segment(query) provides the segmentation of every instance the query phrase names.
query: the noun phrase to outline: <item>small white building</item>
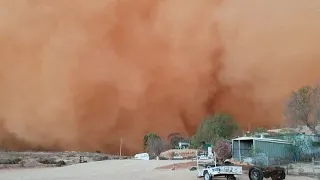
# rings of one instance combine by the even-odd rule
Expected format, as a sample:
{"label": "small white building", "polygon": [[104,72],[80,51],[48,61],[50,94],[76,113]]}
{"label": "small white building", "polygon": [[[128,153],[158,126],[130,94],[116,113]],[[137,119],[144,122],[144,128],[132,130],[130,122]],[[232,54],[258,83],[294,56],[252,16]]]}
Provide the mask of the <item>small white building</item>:
{"label": "small white building", "polygon": [[180,142],[178,143],[179,149],[189,149],[190,145],[190,143],[184,142]]}
{"label": "small white building", "polygon": [[147,153],[139,153],[141,154],[136,154],[134,157],[134,159],[139,160],[150,160],[149,154]]}

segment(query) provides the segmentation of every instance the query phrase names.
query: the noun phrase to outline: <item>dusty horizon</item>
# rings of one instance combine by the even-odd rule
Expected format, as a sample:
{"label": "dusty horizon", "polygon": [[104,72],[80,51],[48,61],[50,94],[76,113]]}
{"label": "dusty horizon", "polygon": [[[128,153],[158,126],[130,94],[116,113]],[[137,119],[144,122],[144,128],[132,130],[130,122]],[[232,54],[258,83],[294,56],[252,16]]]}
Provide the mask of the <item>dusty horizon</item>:
{"label": "dusty horizon", "polygon": [[282,116],[284,102],[291,91],[305,85],[319,82],[320,72],[320,52],[318,46],[320,39],[320,1],[312,0],[307,3],[298,0],[277,2],[265,1],[235,1],[147,0],[128,1],[104,0],[67,2],[63,1],[20,1],[0,0],[0,86],[0,109],[1,129],[0,138],[9,148],[20,149],[41,147],[46,149],[118,152],[120,137],[124,138],[125,153],[141,151],[143,135],[148,132],[155,132],[163,136],[176,132],[192,135],[203,118],[207,115],[219,111],[230,113],[244,129],[248,127],[273,127],[285,123]]}

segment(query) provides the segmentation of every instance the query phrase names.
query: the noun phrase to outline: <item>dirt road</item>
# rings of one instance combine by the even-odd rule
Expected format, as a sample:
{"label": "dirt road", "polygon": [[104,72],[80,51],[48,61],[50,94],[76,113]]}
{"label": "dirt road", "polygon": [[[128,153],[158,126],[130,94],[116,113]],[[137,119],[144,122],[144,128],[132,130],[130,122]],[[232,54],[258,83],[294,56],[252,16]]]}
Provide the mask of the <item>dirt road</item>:
{"label": "dirt road", "polygon": [[[197,180],[196,176],[196,172],[192,172],[188,170],[155,170],[154,168],[161,166],[168,165],[174,163],[173,161],[152,161],[118,160],[108,160],[110,161],[92,162],[90,163],[73,165],[60,168],[25,169],[0,170],[0,180]],[[287,180],[310,180],[313,178],[301,177],[286,177]],[[248,180],[247,175],[243,175],[243,176],[237,179],[241,180]]]}

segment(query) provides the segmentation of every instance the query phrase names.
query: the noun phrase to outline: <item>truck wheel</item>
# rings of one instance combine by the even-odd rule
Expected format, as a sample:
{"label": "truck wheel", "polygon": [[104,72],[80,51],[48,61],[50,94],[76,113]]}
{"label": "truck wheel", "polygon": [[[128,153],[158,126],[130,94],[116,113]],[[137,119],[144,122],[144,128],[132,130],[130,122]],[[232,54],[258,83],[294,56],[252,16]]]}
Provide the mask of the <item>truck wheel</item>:
{"label": "truck wheel", "polygon": [[281,175],[275,174],[276,175],[272,175],[271,178],[273,180],[282,180]]}
{"label": "truck wheel", "polygon": [[227,178],[227,180],[236,180],[236,177],[233,175],[228,175]]}
{"label": "truck wheel", "polygon": [[207,172],[209,171],[205,171],[204,174],[204,180],[212,180],[212,176]]}
{"label": "truck wheel", "polygon": [[249,179],[252,180],[263,180],[263,172],[260,168],[256,167],[252,167],[249,171]]}
{"label": "truck wheel", "polygon": [[278,174],[273,174],[271,177],[272,180],[283,180],[283,176],[282,172]]}
{"label": "truck wheel", "polygon": [[281,178],[284,180],[286,177],[286,175],[285,170],[282,170],[281,174]]}

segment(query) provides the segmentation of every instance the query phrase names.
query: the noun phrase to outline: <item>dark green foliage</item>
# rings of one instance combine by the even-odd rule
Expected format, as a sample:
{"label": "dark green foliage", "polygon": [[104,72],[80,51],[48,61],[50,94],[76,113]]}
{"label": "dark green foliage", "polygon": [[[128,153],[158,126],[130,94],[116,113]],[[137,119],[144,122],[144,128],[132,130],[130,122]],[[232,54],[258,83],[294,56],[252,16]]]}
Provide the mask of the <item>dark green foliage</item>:
{"label": "dark green foliage", "polygon": [[313,147],[320,147],[320,142],[311,142]]}
{"label": "dark green foliage", "polygon": [[163,152],[169,149],[170,147],[170,145],[166,142],[158,135],[154,133],[149,133],[145,135],[143,139],[144,150],[148,153],[149,153],[150,158],[152,156],[159,156],[161,152]]}
{"label": "dark green foliage", "polygon": [[263,128],[257,128],[252,132],[255,134],[263,133],[267,132],[267,129]]}
{"label": "dark green foliage", "polygon": [[154,133],[149,133],[145,135],[143,139],[143,144],[144,150],[146,150],[148,145],[148,141],[151,141],[151,139],[161,139],[160,136]]}
{"label": "dark green foliage", "polygon": [[184,141],[185,139],[182,134],[178,133],[172,133],[168,135],[168,140],[170,143],[171,148],[175,148],[175,147],[179,146],[179,142]]}
{"label": "dark green foliage", "polygon": [[66,165],[65,161],[62,160],[58,161],[57,162],[54,158],[51,158],[47,159],[42,159],[38,160],[39,163],[49,165],[54,165],[58,167],[64,166]]}
{"label": "dark green foliage", "polygon": [[60,160],[60,162],[59,160],[56,164],[57,167],[61,167],[66,165],[65,161]]}
{"label": "dark green foliage", "polygon": [[51,158],[49,159],[42,159],[38,160],[39,163],[44,164],[57,164],[57,161],[55,159]]}
{"label": "dark green foliage", "polygon": [[249,156],[252,157],[253,157],[261,153],[262,153],[264,152],[260,149],[252,146],[249,151]]}
{"label": "dark green foliage", "polygon": [[197,148],[200,146],[202,141],[204,141],[208,143],[214,144],[217,140],[229,138],[235,133],[238,128],[238,126],[231,115],[223,113],[217,113],[212,116],[210,116],[203,121],[202,122],[198,128],[196,134],[192,139],[191,143],[192,147]]}
{"label": "dark green foliage", "polygon": [[19,164],[22,159],[20,158],[14,158],[12,159],[2,159],[0,160],[0,164]]}

